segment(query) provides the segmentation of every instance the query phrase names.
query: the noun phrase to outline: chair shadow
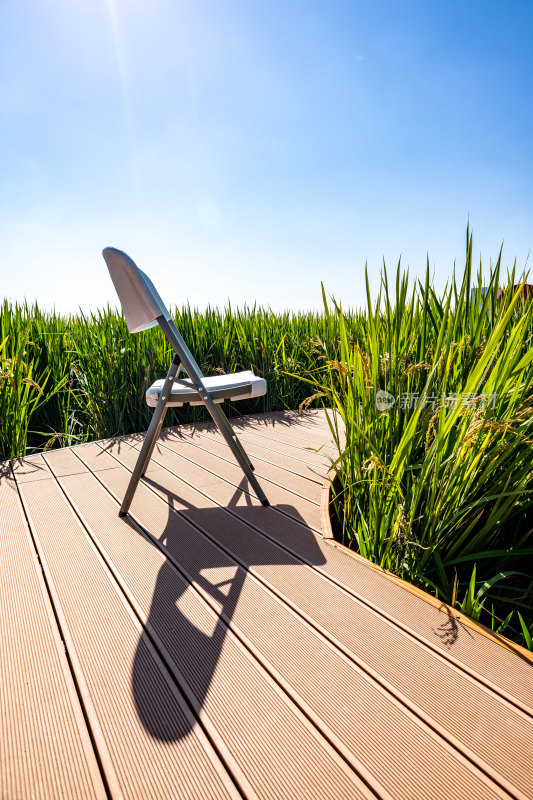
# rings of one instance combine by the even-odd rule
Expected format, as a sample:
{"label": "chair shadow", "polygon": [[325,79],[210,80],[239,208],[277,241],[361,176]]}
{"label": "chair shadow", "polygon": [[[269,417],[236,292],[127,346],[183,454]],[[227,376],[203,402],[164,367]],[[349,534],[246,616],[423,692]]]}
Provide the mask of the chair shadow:
{"label": "chair shadow", "polygon": [[[229,423],[239,431],[250,426],[250,422],[253,421],[253,430],[264,428],[272,429],[301,427],[303,423],[312,425],[320,423],[321,418],[317,409],[306,409],[300,414],[294,412],[289,415],[285,411],[263,412],[259,415],[254,412],[232,416],[228,415]],[[173,422],[162,429],[160,436],[164,434],[166,428],[181,437],[192,438],[199,436],[207,429],[216,430],[215,424],[210,420],[206,420],[200,423],[180,422]],[[181,428],[188,428],[184,433]]]}
{"label": "chair shadow", "polygon": [[[179,685],[184,681],[196,715],[201,710],[212,682],[227,635],[227,624],[231,622],[250,566],[293,564],[294,557],[252,529],[245,520],[238,520],[224,508],[196,507],[147,476],[144,481],[165,494],[169,507],[168,522],[158,540],[167,556],[158,574],[146,626],[138,642],[132,673],[132,689],[137,711],[144,727],[155,739],[168,742],[187,736],[195,723],[194,719],[185,725],[182,717],[177,715],[168,702],[168,687],[154,685],[154,680],[166,683],[166,678],[160,670],[154,678],[152,653],[154,641],[169,664]],[[215,534],[223,530],[226,536],[240,537],[248,556],[241,566],[198,532],[183,522],[183,517],[195,527]],[[246,499],[248,513],[254,507],[258,516],[275,513],[273,509],[255,505],[250,496],[242,490],[249,485],[244,478],[227,507],[234,507],[241,496]],[[325,560],[316,542],[314,534],[309,530],[309,539],[306,543],[306,559],[317,565],[323,564]],[[205,607],[190,583],[202,589],[216,605],[218,613]],[[280,510],[289,511],[295,520],[279,515],[288,525],[305,524],[294,508],[287,506],[276,506]],[[177,562],[187,575],[185,579],[172,561]],[[179,504],[180,514],[174,513],[173,508]],[[306,536],[305,528],[301,528],[302,536]],[[277,636],[274,627],[270,634]]]}
{"label": "chair shadow", "polygon": [[321,417],[316,409],[305,409],[301,414],[293,413],[289,415],[285,411],[266,412],[262,412],[260,416],[254,415],[243,415],[239,417],[231,417],[231,424],[237,427],[246,426],[249,422],[248,416],[252,417],[255,425],[259,428],[265,427],[273,429],[277,427],[284,428],[298,427],[305,423],[319,423]]}

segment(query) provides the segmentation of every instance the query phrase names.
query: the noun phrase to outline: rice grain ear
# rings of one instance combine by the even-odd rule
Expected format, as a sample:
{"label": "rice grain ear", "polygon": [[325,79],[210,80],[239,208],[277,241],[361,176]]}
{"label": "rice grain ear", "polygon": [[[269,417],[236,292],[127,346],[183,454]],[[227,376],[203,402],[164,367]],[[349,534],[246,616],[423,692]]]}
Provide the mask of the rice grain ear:
{"label": "rice grain ear", "polygon": [[308,409],[311,404],[316,400],[323,397],[328,396],[323,392],[318,392],[306,398],[302,401],[298,407],[298,412],[300,416],[303,410]]}
{"label": "rice grain ear", "polygon": [[50,436],[47,441],[43,449],[43,452],[46,452],[53,448],[54,444],[61,439],[60,438],[59,436],[55,435],[56,436]]}
{"label": "rice grain ear", "polygon": [[459,580],[457,571],[455,568],[455,575],[452,593],[451,602],[451,608],[455,608],[457,600],[457,595]]}

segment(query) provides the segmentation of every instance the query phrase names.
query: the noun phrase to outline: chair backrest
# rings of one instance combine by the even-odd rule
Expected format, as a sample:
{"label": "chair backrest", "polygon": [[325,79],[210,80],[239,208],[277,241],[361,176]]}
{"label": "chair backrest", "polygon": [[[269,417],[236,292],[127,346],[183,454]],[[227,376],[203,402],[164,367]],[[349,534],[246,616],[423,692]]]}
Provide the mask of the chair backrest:
{"label": "chair backrest", "polygon": [[129,331],[135,333],[154,326],[158,324],[157,318],[162,316],[169,322],[171,317],[154,286],[146,274],[140,270],[127,254],[115,248],[108,247],[103,250],[103,256],[109,270],[115,288],[120,300]]}

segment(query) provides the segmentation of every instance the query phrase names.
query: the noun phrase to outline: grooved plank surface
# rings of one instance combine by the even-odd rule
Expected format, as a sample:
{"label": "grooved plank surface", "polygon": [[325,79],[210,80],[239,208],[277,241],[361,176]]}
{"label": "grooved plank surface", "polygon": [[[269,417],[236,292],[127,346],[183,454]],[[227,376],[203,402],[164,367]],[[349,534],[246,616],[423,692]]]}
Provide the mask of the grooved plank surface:
{"label": "grooved plank surface", "polygon": [[[41,469],[38,481],[24,480],[21,484],[21,495],[27,505],[29,521],[35,536],[44,571],[49,581],[67,646],[76,664],[75,675],[81,687],[82,700],[89,710],[99,754],[112,796],[119,798],[166,797],[228,798],[237,796],[223,767],[151,643],[143,637],[143,629],[99,557],[80,522],[67,503],[55,478],[36,460]],[[137,692],[132,682],[135,675],[142,676],[142,685]],[[149,729],[156,723],[159,727],[157,736]],[[41,514],[44,508],[53,509],[53,515]]]}
{"label": "grooved plank surface", "polygon": [[[324,798],[334,780],[338,798],[352,798],[369,796],[363,784],[296,707],[220,620],[220,607],[213,611],[154,545],[117,516],[118,505],[90,473],[70,474],[70,460],[77,461],[72,453],[58,452],[45,457],[54,471],[55,464],[68,474],[59,479],[91,531],[98,531],[103,552],[130,596],[137,603],[147,632],[166,651],[171,671],[193,705],[223,739],[240,774],[244,774],[259,796],[274,798],[295,797]],[[228,609],[238,600],[240,580],[227,572],[222,575],[223,589],[215,594],[219,603]],[[166,527],[166,508],[160,503],[159,526],[153,530],[158,537],[180,534]],[[150,688],[150,680],[134,674],[133,689],[136,693]],[[152,733],[159,736],[158,714],[154,714]],[[103,471],[107,479],[118,470],[109,467]],[[309,781],[309,763],[314,769],[313,781]],[[89,445],[80,449],[82,454],[98,445]],[[149,496],[148,515],[153,516]],[[187,529],[191,526],[183,520],[181,527]]]}
{"label": "grooved plank surface", "polygon": [[[231,420],[272,505],[260,506],[216,429],[205,423],[164,430],[126,519],[117,513],[142,443],[142,436],[131,436],[59,450],[23,459],[0,482],[0,516],[2,580],[2,670],[13,673],[13,654],[28,648],[39,656],[39,680],[29,692],[21,680],[12,684],[9,723],[2,717],[0,798],[32,796],[31,781],[42,772],[37,797],[318,798],[533,798],[533,662],[413,593],[372,566],[325,542],[320,535],[320,492],[335,447],[323,412],[286,412]],[[16,692],[25,691],[36,710],[32,716],[17,700]],[[26,747],[29,757],[18,775],[9,771]],[[48,687],[55,682],[64,686],[61,704]],[[56,741],[45,734],[52,725],[62,726]],[[55,746],[63,757],[43,756]]]}
{"label": "grooved plank surface", "polygon": [[[486,769],[497,758],[500,770],[508,780],[514,780],[517,755],[527,760],[533,731],[533,720],[518,712],[485,687],[474,681],[413,638],[318,574],[310,566],[323,567],[332,547],[312,538],[308,543],[307,565],[265,537],[251,537],[245,525],[236,526],[227,518],[223,525],[210,526],[206,516],[203,526],[212,538],[245,567],[264,581],[323,631],[333,643],[365,670],[369,670],[414,712],[428,719],[453,741],[459,742],[462,752],[484,758]],[[198,509],[202,498],[194,497],[190,486],[159,466],[165,459],[158,456],[147,474],[148,481],[173,503],[183,517],[190,518],[190,507],[194,508],[193,518],[198,525]],[[109,467],[109,454],[117,450],[123,462],[134,466],[137,451],[128,453],[126,443],[120,443],[99,454],[94,444],[85,448],[83,457],[106,485],[114,485],[116,493],[121,496],[127,483],[125,476],[121,486]],[[479,729],[472,729],[471,720],[488,701],[493,704],[492,735],[479,738]],[[256,504],[256,512],[264,519],[280,516],[275,509],[265,509]],[[131,511],[140,514],[148,501],[139,494]],[[414,683],[411,678],[410,664],[417,664],[419,679]],[[212,497],[214,484],[201,488]],[[310,555],[313,543],[321,545]],[[150,505],[150,520],[155,509]],[[450,679],[454,681],[450,692]]]}
{"label": "grooved plank surface", "polygon": [[[218,531],[224,530],[229,540],[250,537],[247,527],[213,504],[196,498],[194,515],[172,512],[165,502],[155,503],[149,489],[140,486],[131,514],[155,540],[163,544],[170,562],[164,570],[174,575],[173,565],[184,571],[189,582],[214,600],[214,605],[232,630],[262,657],[279,679],[297,695],[299,704],[320,721],[320,728],[330,730],[330,739],[340,745],[352,763],[379,777],[383,787],[394,796],[407,798],[414,789],[409,775],[416,773],[420,759],[432,761],[433,770],[420,777],[428,796],[445,799],[450,796],[459,776],[469,796],[491,792],[481,775],[472,775],[461,758],[422,725],[417,725],[416,716],[396,702],[337,648],[331,646],[327,639],[302,620],[281,595],[265,589],[264,583],[253,579],[255,569],[246,563],[244,569],[215,544]],[[110,454],[98,452],[96,444],[78,450],[80,458],[93,465],[99,480],[116,496],[122,496],[129,474],[109,467]],[[307,568],[272,547],[271,551],[257,551],[258,560],[277,572],[284,569],[297,593],[306,579]],[[231,603],[222,602],[216,587],[218,576],[231,582]],[[399,735],[412,744],[408,751],[394,747]],[[162,483],[165,476],[149,471],[150,478]],[[128,541],[120,546],[129,553],[136,543]],[[179,495],[192,499],[183,485]],[[176,576],[168,580],[175,592]],[[167,631],[167,625],[161,624],[160,631]],[[78,495],[82,503],[83,493],[80,487]],[[66,477],[65,482],[79,479]],[[339,708],[346,710],[339,716]]]}
{"label": "grooved plank surface", "polygon": [[10,467],[7,463],[0,466],[0,798],[106,798],[104,788],[91,742],[36,556]]}

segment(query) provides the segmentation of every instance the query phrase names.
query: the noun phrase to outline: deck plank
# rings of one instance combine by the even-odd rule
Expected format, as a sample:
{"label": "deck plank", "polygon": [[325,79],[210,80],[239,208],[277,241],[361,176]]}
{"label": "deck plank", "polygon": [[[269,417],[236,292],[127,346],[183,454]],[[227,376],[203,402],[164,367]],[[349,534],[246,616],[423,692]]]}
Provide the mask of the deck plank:
{"label": "deck plank", "polygon": [[[158,456],[166,462],[170,457],[178,474],[198,475],[197,466],[207,475],[201,480],[205,484],[214,482],[209,476],[222,477],[225,483],[233,488],[232,495],[237,503],[248,504],[255,501],[255,496],[251,494],[246,480],[239,466],[225,457],[221,457],[210,448],[206,449],[197,446],[193,441],[189,441],[172,430],[157,444],[154,452],[156,461]],[[256,471],[264,491],[273,507],[283,509],[283,513],[307,525],[317,532],[321,532],[321,519],[318,492],[309,492],[308,481],[279,468],[271,467],[263,462],[259,468],[256,464]],[[131,440],[140,447],[141,439],[135,437]],[[194,477],[191,482],[196,485]]]}
{"label": "deck plank", "polygon": [[[308,481],[310,480],[322,486],[328,467],[327,459],[322,457],[321,463],[315,466],[291,459],[289,455],[271,450],[267,451],[262,442],[258,444],[251,444],[247,442],[245,448],[254,464],[255,472],[259,479],[264,478],[269,481],[284,489],[288,489],[306,499],[314,500],[314,497],[309,497]],[[189,443],[209,454],[216,456],[234,466],[235,460],[227,445],[219,434],[211,429],[207,429],[199,435],[191,439]],[[176,443],[181,444],[180,440],[175,435],[174,428],[160,439],[161,444],[165,444],[171,448]],[[186,450],[180,446],[180,451],[192,453],[190,449]],[[197,458],[203,465],[204,461],[203,456]],[[263,443],[268,440],[263,436]]]}
{"label": "deck plank", "polygon": [[[57,451],[45,457],[77,508],[87,527],[98,540],[104,556],[138,608],[146,631],[163,652],[177,681],[203,721],[218,733],[239,769],[260,797],[324,797],[333,781],[337,797],[369,797],[363,782],[357,779],[294,704],[220,620],[220,609],[213,610],[148,539],[134,530],[129,522],[118,517],[119,501],[112,499],[101,483],[92,474],[75,472],[77,465],[74,453]],[[241,575],[227,580],[227,594],[218,591],[217,597],[228,611],[239,600]],[[159,509],[160,526],[154,535],[172,535],[166,527],[168,507],[161,502]],[[119,473],[127,478],[124,468],[112,468],[107,463],[102,472],[105,485]],[[179,528],[190,535],[195,531],[187,521],[177,517]],[[157,513],[149,493],[146,515],[152,517]],[[309,761],[315,765],[316,773],[313,784],[309,785]],[[97,445],[76,448],[81,458]],[[146,496],[142,491],[135,503],[140,504]],[[218,570],[217,561],[206,560]]]}
{"label": "deck plank", "polygon": [[[331,432],[324,412],[311,411],[299,415],[295,413],[287,412],[271,415],[256,415],[239,417],[232,420],[232,424],[239,435],[241,433],[248,435],[264,436],[275,442],[298,448],[311,448],[310,452],[321,450],[325,452],[337,452],[331,436]],[[340,431],[341,439],[345,436]]]}
{"label": "deck plank", "polygon": [[100,772],[37,559],[11,470],[7,463],[0,465],[0,772],[0,798],[91,798],[102,800],[106,795]]}
{"label": "deck plank", "polygon": [[[385,573],[325,541],[320,534],[319,496],[329,460],[316,450],[331,437],[324,412],[285,412],[232,420],[273,506],[261,507],[216,431],[208,422],[163,431],[145,479],[140,483],[128,518],[118,518],[118,507],[139,452],[142,436],[131,436],[59,450],[21,460],[14,466],[15,505],[3,502],[8,495],[0,480],[0,533],[3,507],[9,530],[19,528],[12,546],[30,559],[55,643],[62,637],[68,650],[46,671],[67,684],[78,732],[65,728],[65,737],[76,752],[76,736],[87,736],[81,752],[94,760],[87,779],[95,797],[102,788],[95,750],[105,779],[107,797],[274,798],[400,798],[509,798],[533,800],[533,663],[412,593]],[[38,797],[78,796],[49,789],[77,770],[67,753],[67,766],[51,761],[47,769],[52,781]],[[20,622],[12,588],[1,598],[12,619],[5,630],[8,641],[16,637]],[[12,764],[21,748],[4,734],[3,763]],[[35,774],[37,753],[33,749],[25,775]],[[16,708],[11,717],[19,725],[24,718]],[[7,585],[16,583],[9,566]],[[39,684],[44,709],[49,703]],[[35,547],[44,573],[36,566]]]}
{"label": "deck plank", "polygon": [[[240,435],[239,438],[249,456],[257,469],[256,461],[263,462],[279,467],[322,486],[327,472],[331,463],[325,455],[312,452],[307,452],[301,447],[302,453],[298,453],[298,448],[292,448],[292,453],[282,444],[273,442],[266,436],[257,437]],[[194,438],[194,443],[206,450],[222,444],[213,429],[206,429]]]}
{"label": "deck plank", "polygon": [[[51,588],[56,609],[97,745],[111,795],[116,798],[156,797],[161,798],[238,798],[238,793],[152,645],[147,641],[139,654],[138,644],[144,630],[123,598],[42,458],[38,457],[31,462],[38,479],[20,469],[15,468],[43,567]],[[154,705],[159,711],[158,725],[166,730],[156,739],[139,717],[139,707],[149,719]],[[135,700],[131,686],[131,675],[134,670],[143,676],[144,683],[151,691]],[[43,515],[42,509],[53,509],[53,514]]]}
{"label": "deck plank", "polygon": [[[366,672],[370,674],[401,703],[431,726],[462,752],[484,764],[484,769],[490,774],[493,764],[498,762],[498,773],[507,786],[516,782],[516,757],[520,755],[526,762],[533,730],[533,720],[447,663],[442,657],[361,604],[286,551],[264,537],[252,537],[247,526],[234,526],[226,519],[225,523],[210,530],[208,535],[242,566],[263,581],[324,634],[333,644]],[[146,473],[154,489],[186,518],[195,520],[201,502],[195,489],[156,464]],[[119,497],[125,489],[127,479],[109,467],[109,455],[115,448],[121,461],[133,466],[137,456],[122,441],[99,454],[94,445],[84,448],[82,457],[108,486],[111,480]],[[471,727],[471,718],[488,705],[493,709],[486,717],[486,727],[491,731],[480,744],[477,740],[479,731]],[[315,538],[307,531],[300,529],[300,537],[307,538],[309,554],[310,542],[315,542],[314,556],[308,560],[320,564],[332,549]],[[276,510],[254,505],[257,515],[263,520],[276,515]],[[527,767],[524,774],[519,776],[520,791],[526,790],[533,774]],[[416,664],[421,678],[413,683],[409,664]],[[203,492],[211,494],[214,484],[201,487]],[[450,670],[453,675],[453,691],[450,686]],[[149,501],[142,499],[141,510]]]}
{"label": "deck plank", "polygon": [[[244,569],[203,533],[222,528],[233,538],[236,534],[236,524],[223,508],[197,502],[187,520],[194,520],[195,528],[162,501],[155,503],[148,490],[140,486],[132,510],[134,517],[165,551],[171,564],[185,574],[191,584],[208,598],[214,594],[204,575],[219,572],[232,576],[233,585],[239,585],[238,602],[219,612],[230,628],[263,663],[320,729],[365,779],[378,776],[382,786],[378,791],[381,796],[386,792],[395,797],[408,798],[423,786],[423,796],[439,798],[474,797],[500,796],[498,789],[478,770],[473,770],[466,759],[412,713],[312,627],[280,597],[254,578],[252,569]],[[97,477],[118,499],[126,488],[128,473],[110,467],[109,454],[99,455],[92,445],[74,451],[94,470]],[[300,585],[299,565],[289,563],[294,584]],[[129,553],[138,549],[139,543],[129,539],[121,545]],[[253,532],[241,523],[241,535],[253,540]],[[417,767],[421,762],[432,765],[421,778]],[[167,621],[160,625],[160,636],[175,626]],[[272,568],[284,568],[283,554],[276,564],[267,561]],[[143,565],[148,563],[148,553],[142,557]],[[142,555],[136,554],[133,559],[137,564]],[[458,782],[462,788],[459,794],[456,789]],[[138,580],[135,571],[130,580]]]}

